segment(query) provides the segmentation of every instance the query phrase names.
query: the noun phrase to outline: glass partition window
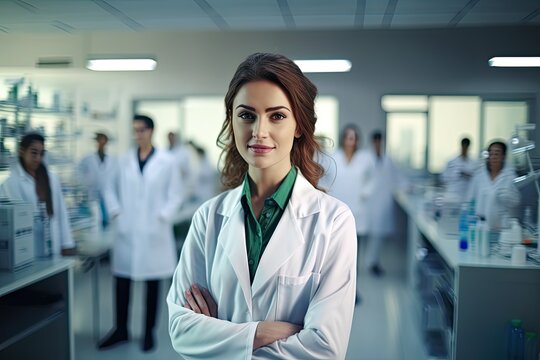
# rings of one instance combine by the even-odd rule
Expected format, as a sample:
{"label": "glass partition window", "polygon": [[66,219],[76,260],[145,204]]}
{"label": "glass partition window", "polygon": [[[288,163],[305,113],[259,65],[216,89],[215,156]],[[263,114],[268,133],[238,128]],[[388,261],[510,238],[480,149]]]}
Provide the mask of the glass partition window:
{"label": "glass partition window", "polygon": [[483,106],[485,143],[486,147],[492,139],[502,139],[506,140],[514,133],[516,125],[527,123],[528,113],[528,104],[524,101],[484,101]]}
{"label": "glass partition window", "polygon": [[389,113],[387,117],[387,152],[397,164],[404,167],[421,170],[425,168],[426,140],[426,133],[427,113]]}
{"label": "glass partition window", "polygon": [[460,142],[463,137],[468,137],[471,141],[471,146],[469,150],[469,156],[475,158],[479,148],[479,138],[480,112],[481,100],[479,97],[469,96],[465,97],[457,96],[435,96],[430,97],[429,118],[429,136],[428,171],[432,173],[440,173],[444,170],[448,161],[459,155],[460,149]]}
{"label": "glass partition window", "polygon": [[438,96],[384,95],[381,100],[381,106],[386,113],[387,123],[387,150],[397,163],[413,169],[424,169],[432,173],[439,173],[444,170],[448,161],[458,155],[460,151],[460,142],[463,137],[468,137],[471,141],[469,155],[473,158],[478,158],[492,140],[496,139],[507,141],[514,133],[516,125],[527,123],[530,116],[530,104],[528,99],[518,100],[485,100],[480,96]]}

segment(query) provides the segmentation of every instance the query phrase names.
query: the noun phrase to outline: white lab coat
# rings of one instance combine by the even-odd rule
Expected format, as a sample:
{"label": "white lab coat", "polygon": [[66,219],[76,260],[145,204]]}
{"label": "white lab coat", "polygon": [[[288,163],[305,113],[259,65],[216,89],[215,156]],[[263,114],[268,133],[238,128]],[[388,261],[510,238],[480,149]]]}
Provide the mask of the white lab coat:
{"label": "white lab coat", "polygon": [[182,199],[182,192],[180,175],[175,166],[175,161],[169,153],[155,149],[155,153],[149,158],[141,174],[136,148],[119,158],[116,174],[111,180],[105,193],[105,199],[110,217],[114,218],[117,214],[117,233],[113,246],[113,255],[112,270],[115,275],[129,278],[135,280],[149,280],[169,277],[173,274],[177,259],[177,251],[172,227],[174,219],[181,205]]}
{"label": "white lab coat", "polygon": [[[468,193],[468,190],[471,180],[476,168],[476,162],[472,160],[468,157],[464,159],[461,155],[449,161],[445,170],[442,174],[442,179],[446,186],[446,191],[452,194],[458,195],[461,199],[465,200]],[[463,173],[471,175],[469,177],[464,176]]]}
{"label": "white lab coat", "polygon": [[[354,309],[356,274],[356,233],[354,219],[348,207],[338,200],[315,189],[299,172],[291,196],[282,217],[262,257],[251,286],[245,240],[244,214],[241,202],[242,186],[223,193],[203,204],[194,216],[167,299],[169,310],[169,330],[173,346],[185,359],[264,359],[275,358],[298,359],[343,359],[346,353]],[[263,321],[285,321],[302,325],[304,329],[297,334],[253,351],[253,341],[258,322]],[[214,319],[182,307],[186,302],[184,292],[193,282],[208,288],[218,307],[218,316]]]}
{"label": "white lab coat", "polygon": [[519,191],[512,181],[516,176],[515,171],[509,166],[505,166],[496,178],[492,181],[486,166],[484,165],[475,172],[467,197],[468,201],[475,200],[475,213],[485,218],[488,226],[492,230],[500,230],[503,225],[502,221],[504,216],[511,216],[513,211],[520,204],[520,195]]}
{"label": "white lab coat", "polygon": [[403,178],[394,164],[390,157],[385,154],[378,158],[374,151],[370,150],[365,154],[373,165],[373,186],[367,204],[367,211],[369,215],[369,233],[377,238],[381,238],[393,234],[395,230],[395,209],[393,195],[397,189],[404,186],[404,182]]}
{"label": "white lab coat", "polygon": [[[52,172],[48,171],[53,207],[53,215],[50,219],[50,231],[53,255],[61,255],[61,249],[72,248],[75,246],[71,232],[69,218],[63,197],[61,186],[57,177]],[[34,211],[38,212],[38,200],[36,190],[36,186],[34,178],[25,171],[18,161],[11,168],[10,175],[0,187],[0,197],[6,197],[13,200],[21,200],[29,203],[34,206]]]}
{"label": "white lab coat", "polygon": [[373,190],[374,165],[372,158],[368,155],[366,151],[357,151],[349,163],[343,150],[339,149],[332,156],[335,162],[335,166],[330,166],[325,172],[324,184],[328,184],[328,193],[347,204],[351,210],[355,219],[357,234],[364,235],[368,233],[369,226],[368,215],[369,211],[368,206],[368,200]]}
{"label": "white lab coat", "polygon": [[103,163],[96,152],[86,156],[80,161],[78,169],[80,180],[87,188],[89,201],[99,201],[100,195],[102,196],[109,178],[114,172],[114,166],[116,165],[116,161],[110,156],[106,154]]}

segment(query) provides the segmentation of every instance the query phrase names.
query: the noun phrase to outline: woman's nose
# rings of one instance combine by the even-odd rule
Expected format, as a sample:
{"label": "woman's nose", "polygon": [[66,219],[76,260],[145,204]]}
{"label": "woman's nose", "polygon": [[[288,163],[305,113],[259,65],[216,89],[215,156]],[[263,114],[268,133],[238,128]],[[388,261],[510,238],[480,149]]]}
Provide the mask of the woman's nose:
{"label": "woman's nose", "polygon": [[265,120],[263,119],[259,119],[254,122],[254,124],[252,132],[252,136],[255,138],[263,138],[267,136],[267,125]]}

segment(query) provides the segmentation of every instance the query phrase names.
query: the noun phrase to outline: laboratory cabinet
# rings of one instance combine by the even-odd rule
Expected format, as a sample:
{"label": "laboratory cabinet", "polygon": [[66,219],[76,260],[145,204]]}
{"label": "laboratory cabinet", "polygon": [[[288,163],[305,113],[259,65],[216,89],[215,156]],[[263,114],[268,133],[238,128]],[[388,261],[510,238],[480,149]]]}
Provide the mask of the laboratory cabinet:
{"label": "laboratory cabinet", "polygon": [[414,311],[419,331],[424,341],[426,352],[431,359],[488,359],[492,360],[505,359],[508,325],[512,319],[522,319],[525,330],[540,332],[540,264],[529,259],[525,265],[512,265],[510,259],[494,254],[488,257],[481,257],[469,251],[460,251],[458,237],[449,237],[438,229],[437,222],[424,211],[424,202],[419,197],[402,192],[398,192],[395,197],[401,211],[407,218],[407,256],[408,276],[411,292],[416,299],[417,307]]}
{"label": "laboratory cabinet", "polygon": [[74,360],[74,341],[71,321],[73,280],[72,267],[73,261],[66,259],[49,259],[47,260],[36,260],[30,265],[14,272],[0,271],[0,359],[6,360],[43,358],[46,353],[46,358],[60,360]]}

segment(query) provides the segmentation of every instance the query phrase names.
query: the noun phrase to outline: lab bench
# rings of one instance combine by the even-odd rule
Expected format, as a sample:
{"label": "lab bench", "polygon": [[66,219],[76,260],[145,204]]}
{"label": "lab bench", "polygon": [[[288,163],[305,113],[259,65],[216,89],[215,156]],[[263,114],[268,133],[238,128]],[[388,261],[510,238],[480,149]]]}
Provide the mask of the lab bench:
{"label": "lab bench", "polygon": [[36,259],[29,265],[14,272],[0,271],[0,358],[4,360],[17,359],[34,359],[46,357],[52,359],[74,359],[74,339],[71,321],[72,317],[73,281],[72,268],[74,261],[70,259],[60,258],[52,258],[47,260]]}
{"label": "lab bench", "polygon": [[540,265],[529,260],[523,265],[512,265],[510,259],[494,254],[488,257],[481,257],[469,251],[459,251],[459,239],[442,235],[438,228],[437,222],[424,211],[424,204],[420,196],[398,191],[395,196],[396,201],[407,217],[407,259],[409,283],[418,301],[417,318],[425,341],[427,353],[433,358],[442,359],[505,359],[507,326],[512,319],[522,319],[525,330],[540,331]]}

